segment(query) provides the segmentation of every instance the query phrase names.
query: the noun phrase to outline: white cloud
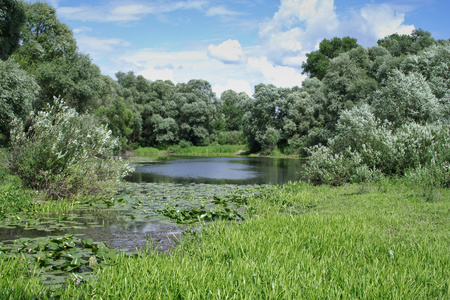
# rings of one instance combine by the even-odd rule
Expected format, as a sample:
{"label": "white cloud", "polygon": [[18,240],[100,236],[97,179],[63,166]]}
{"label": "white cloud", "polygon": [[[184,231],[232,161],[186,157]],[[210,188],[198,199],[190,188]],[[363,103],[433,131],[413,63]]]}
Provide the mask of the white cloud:
{"label": "white cloud", "polygon": [[414,25],[403,25],[405,14],[400,12],[395,11],[392,7],[385,3],[378,5],[368,4],[361,9],[360,14],[364,21],[367,27],[366,34],[369,33],[375,38],[380,39],[394,33],[403,34],[410,34],[414,29]]}
{"label": "white cloud", "polygon": [[208,57],[216,59],[224,63],[229,64],[237,64],[243,62],[245,58],[242,48],[239,41],[230,39],[216,46],[212,44],[208,46],[207,51]]}
{"label": "white cloud", "polygon": [[365,46],[375,45],[377,40],[393,33],[410,34],[414,26],[404,24],[405,15],[402,10],[407,8],[400,6],[394,6],[387,3],[377,4],[367,4],[358,10],[353,10],[349,16],[342,16],[337,14],[334,4],[334,0],[281,0],[279,8],[272,18],[261,24],[259,34],[261,44],[269,61],[277,65],[299,67],[307,54],[317,49],[318,45],[324,38],[341,37],[349,36],[357,38],[359,43]]}
{"label": "white cloud", "polygon": [[306,75],[302,75],[300,71],[296,68],[275,65],[268,61],[269,60],[265,57],[261,58],[253,58],[249,59],[249,66],[253,68],[258,70],[262,74],[264,79],[263,83],[269,83],[279,87],[286,87],[301,86],[302,80],[306,79]]}
{"label": "white cloud", "polygon": [[127,1],[125,5],[123,1],[110,1],[101,6],[91,6],[83,5],[75,7],[65,6],[57,7],[58,15],[66,19],[71,20],[107,22],[120,22],[137,21],[150,14],[160,14],[172,12],[178,10],[204,10],[207,4],[207,2],[203,0],[190,0],[186,1],[180,1],[164,3],[158,2]]}
{"label": "white cloud", "polygon": [[233,79],[229,79],[226,83],[227,84],[223,85],[217,84],[212,87],[217,96],[220,97],[223,92],[227,90],[232,90],[239,93],[240,92],[244,92],[248,94],[250,96],[252,96],[254,88],[252,87],[248,81],[243,79],[239,80]]}
{"label": "white cloud", "polygon": [[147,66],[144,70],[139,71],[138,74],[144,76],[146,79],[154,81],[157,80],[169,80],[173,82],[175,81],[174,78],[174,73],[172,69],[166,68],[156,68],[151,66]]}
{"label": "white cloud", "polygon": [[270,61],[276,64],[294,66],[299,66],[306,53],[310,52],[318,42],[324,38],[334,34],[339,23],[337,16],[334,10],[334,0],[282,0],[279,9],[272,18],[261,25],[259,35],[262,43],[267,50],[267,55]]}
{"label": "white cloud", "polygon": [[121,71],[126,72],[132,70],[137,74],[141,75],[150,80],[170,80],[175,83],[187,82],[192,79],[205,79],[211,84],[216,95],[220,97],[221,93],[226,90],[230,89],[240,92],[246,92],[250,97],[253,93],[254,86],[260,83],[271,84],[282,87],[290,87],[300,85],[305,76],[301,75],[298,68],[275,66],[266,59],[257,57],[249,58],[247,62],[240,64],[224,64],[219,60],[208,59],[205,49],[201,49],[181,51],[173,51],[167,52],[154,49],[147,49],[131,50],[127,51],[111,53],[94,62],[98,64],[104,73],[113,77],[116,72]]}
{"label": "white cloud", "polygon": [[82,34],[76,34],[77,45],[81,51],[89,54],[95,58],[105,54],[111,53],[116,51],[121,48],[130,46],[130,42],[117,38],[112,38],[108,39],[104,38],[98,38],[86,35],[81,33]]}
{"label": "white cloud", "polygon": [[208,8],[206,12],[206,16],[222,16],[229,15],[227,16],[234,15],[239,15],[240,13],[229,9],[224,6],[215,6],[217,7],[212,7]]}
{"label": "white cloud", "polygon": [[91,32],[92,30],[92,28],[88,27],[79,27],[81,28],[77,28],[73,29],[73,33],[75,34],[79,34],[83,32]]}

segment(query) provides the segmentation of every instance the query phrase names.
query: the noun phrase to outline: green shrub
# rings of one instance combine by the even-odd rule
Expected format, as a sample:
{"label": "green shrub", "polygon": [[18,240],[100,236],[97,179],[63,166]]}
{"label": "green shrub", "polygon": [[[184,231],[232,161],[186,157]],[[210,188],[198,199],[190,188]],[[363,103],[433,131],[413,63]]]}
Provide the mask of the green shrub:
{"label": "green shrub", "polygon": [[192,143],[190,141],[182,140],[181,140],[178,145],[183,149],[190,147],[192,147]]}
{"label": "green shrub", "polygon": [[245,143],[245,140],[242,131],[226,131],[224,132],[220,132],[218,133],[216,141],[221,145],[240,145]]}
{"label": "green shrub", "polygon": [[77,194],[86,194],[106,188],[126,175],[132,169],[124,162],[115,156],[119,151],[117,139],[113,137],[107,127],[102,125],[92,116],[87,114],[81,115],[74,110],[67,107],[61,99],[55,99],[54,105],[32,116],[31,127],[26,132],[21,121],[15,119],[11,133],[11,158],[12,170],[20,176],[25,186],[46,191],[49,196],[56,198],[66,197]]}
{"label": "green shrub", "polygon": [[316,146],[308,149],[310,156],[309,164],[307,171],[309,178],[314,182],[337,185],[347,182],[358,182],[377,179],[381,174],[388,175],[403,175],[416,169],[423,168],[432,170],[437,169],[433,176],[442,177],[433,181],[445,186],[448,179],[444,176],[448,176],[443,166],[449,165],[450,159],[450,124],[444,123],[426,124],[422,125],[414,122],[409,122],[395,129],[390,129],[391,123],[382,123],[372,114],[368,105],[364,105],[342,113],[337,125],[337,135],[329,141],[329,146]]}

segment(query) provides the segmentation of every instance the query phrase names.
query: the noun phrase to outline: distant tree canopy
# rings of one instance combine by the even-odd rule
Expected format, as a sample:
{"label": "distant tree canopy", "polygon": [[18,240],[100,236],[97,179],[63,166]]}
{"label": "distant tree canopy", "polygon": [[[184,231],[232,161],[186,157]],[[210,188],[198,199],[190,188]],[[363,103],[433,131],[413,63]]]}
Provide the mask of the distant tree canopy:
{"label": "distant tree canopy", "polygon": [[340,38],[336,37],[330,40],[324,39],[319,45],[319,50],[314,51],[308,54],[306,62],[302,62],[303,74],[307,74],[311,77],[316,77],[319,79],[323,79],[327,72],[330,60],[336,57],[340,54],[348,51],[358,46],[356,39],[348,37]]}
{"label": "distant tree canopy", "polygon": [[19,42],[21,35],[20,29],[22,25],[25,21],[25,9],[23,4],[21,1],[13,0],[0,0],[0,59],[5,60],[12,54],[15,49],[19,47]]}
{"label": "distant tree canopy", "polygon": [[40,86],[40,94],[35,104],[35,109],[41,109],[48,103],[52,102],[54,97],[63,97],[68,104],[77,109],[78,113],[94,109],[98,104],[98,91],[101,79],[100,69],[92,63],[88,56],[78,51],[76,41],[70,28],[58,20],[55,9],[46,3],[42,2],[36,2],[31,4],[24,4],[25,19],[20,29],[20,47],[14,52],[13,57],[23,68],[33,75]]}
{"label": "distant tree canopy", "polygon": [[378,41],[378,45],[383,47],[389,51],[392,56],[400,56],[410,54],[416,54],[420,51],[437,43],[431,36],[431,33],[420,28],[415,30],[409,35],[399,35],[396,33],[379,40]]}
{"label": "distant tree canopy", "polygon": [[[296,87],[283,88],[268,84],[257,84],[253,96],[231,90],[216,96],[210,83],[199,78],[176,84],[167,80],[151,81],[132,72],[117,72],[115,79],[102,75],[99,68],[92,62],[89,56],[79,51],[71,29],[58,20],[55,9],[44,2],[28,3],[10,0],[0,2],[1,31],[0,94],[0,126],[2,143],[7,144],[9,139],[10,121],[18,119],[26,125],[32,112],[36,113],[60,98],[80,115],[89,114],[108,127],[124,150],[139,146],[149,146],[165,149],[173,145],[207,145],[211,143],[247,143],[250,151],[268,154],[277,152],[333,158],[344,164],[350,156],[363,159],[366,154],[353,151],[369,151],[367,147],[386,143],[380,136],[401,140],[405,135],[414,136],[413,132],[439,130],[429,124],[442,124],[443,137],[450,117],[450,40],[435,41],[429,32],[418,29],[407,35],[393,34],[379,40],[376,46],[366,48],[359,45],[356,39],[349,37],[325,39],[319,44],[319,49],[308,54],[302,72],[310,76]],[[378,160],[372,165],[386,171]],[[394,172],[404,172],[406,166]],[[370,132],[365,137],[363,130]]]}

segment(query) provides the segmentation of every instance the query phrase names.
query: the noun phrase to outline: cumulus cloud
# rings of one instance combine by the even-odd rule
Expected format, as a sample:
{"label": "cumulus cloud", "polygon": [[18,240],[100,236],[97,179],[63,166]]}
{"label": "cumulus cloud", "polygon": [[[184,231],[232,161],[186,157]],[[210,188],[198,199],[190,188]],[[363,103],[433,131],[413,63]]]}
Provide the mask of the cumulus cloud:
{"label": "cumulus cloud", "polygon": [[343,16],[338,14],[334,5],[334,0],[281,0],[280,7],[272,18],[261,24],[259,32],[260,39],[269,61],[277,65],[299,67],[305,58],[306,53],[316,50],[320,41],[326,38],[351,36],[357,38],[359,43],[365,46],[375,45],[377,40],[393,33],[410,34],[414,26],[404,24],[405,13],[401,11],[402,7],[395,7],[387,3],[377,4],[367,4],[357,10],[352,10],[350,16]]}
{"label": "cumulus cloud", "polygon": [[334,0],[282,0],[279,9],[270,20],[263,23],[260,28],[259,34],[261,42],[267,50],[267,56],[274,64],[297,66],[306,53],[312,50],[319,40],[334,34],[339,24],[338,18],[334,10]]}
{"label": "cumulus cloud", "polygon": [[252,58],[248,61],[249,66],[259,71],[263,75],[264,81],[261,82],[268,84],[269,83],[279,87],[287,87],[300,86],[303,80],[306,79],[306,75],[302,75],[300,71],[297,68],[275,65],[269,61],[265,56],[261,58]]}
{"label": "cumulus cloud", "polygon": [[218,97],[220,97],[223,92],[227,90],[232,90],[239,93],[240,92],[244,92],[248,94],[250,96],[252,96],[253,92],[253,88],[248,81],[249,80],[242,79],[238,80],[234,79],[228,79],[225,85],[217,84],[212,86],[213,91],[215,92]]}
{"label": "cumulus cloud", "polygon": [[146,79],[154,81],[157,80],[169,80],[173,82],[174,82],[174,73],[172,69],[166,68],[160,69],[162,68],[157,68],[150,66],[149,66],[143,70],[139,71],[138,74],[144,76]]}
{"label": "cumulus cloud", "polygon": [[245,59],[243,51],[239,41],[230,39],[216,46],[212,44],[208,46],[207,51],[208,57],[216,59],[226,64],[235,64],[242,63]]}
{"label": "cumulus cloud", "polygon": [[368,34],[374,38],[379,39],[394,33],[403,34],[410,34],[414,29],[414,25],[403,25],[405,14],[400,12],[395,11],[392,7],[385,3],[379,5],[369,4],[362,8],[360,12],[361,17],[365,21],[361,22],[366,25],[368,29],[363,33]]}

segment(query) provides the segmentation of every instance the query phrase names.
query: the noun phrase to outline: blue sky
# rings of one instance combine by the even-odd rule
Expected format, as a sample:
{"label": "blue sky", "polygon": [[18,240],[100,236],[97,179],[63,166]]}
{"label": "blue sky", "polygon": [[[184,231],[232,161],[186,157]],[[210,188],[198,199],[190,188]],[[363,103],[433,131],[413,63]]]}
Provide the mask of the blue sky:
{"label": "blue sky", "polygon": [[263,83],[284,87],[300,85],[305,76],[301,74],[301,64],[306,54],[317,49],[318,44],[325,38],[350,36],[357,38],[359,43],[366,47],[376,45],[377,40],[393,33],[410,34],[413,29],[420,28],[431,32],[435,39],[449,39],[450,35],[448,16],[450,12],[450,0],[444,0],[283,0],[279,1],[271,0],[131,0],[124,1],[113,0],[50,0],[49,3],[57,9],[58,18],[72,29],[80,50],[89,55],[105,74],[115,78],[114,73],[132,71],[150,80],[169,79],[175,83],[186,82],[191,79],[204,79],[210,82],[218,97],[225,90],[243,91],[251,95],[256,84]]}

